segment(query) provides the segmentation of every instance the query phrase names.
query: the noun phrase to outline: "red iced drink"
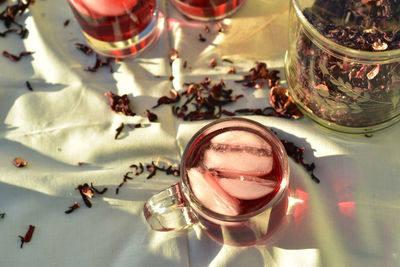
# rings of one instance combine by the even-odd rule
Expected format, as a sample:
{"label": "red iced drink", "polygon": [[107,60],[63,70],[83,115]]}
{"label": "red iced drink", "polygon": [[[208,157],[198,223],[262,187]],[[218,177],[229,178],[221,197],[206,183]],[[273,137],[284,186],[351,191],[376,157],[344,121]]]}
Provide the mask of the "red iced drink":
{"label": "red iced drink", "polygon": [[[199,204],[200,208],[194,208],[202,225],[212,237],[223,243],[234,245],[249,245],[264,239],[272,234],[285,216],[287,208],[288,173],[286,156],[279,141],[275,136],[268,137],[272,132],[267,134],[259,129],[253,129],[242,126],[246,121],[239,120],[236,124],[200,136],[195,140],[185,159],[184,172],[189,189],[194,196],[191,200]],[[226,219],[226,216],[235,219]]]}
{"label": "red iced drink", "polygon": [[213,20],[220,19],[227,16],[231,14],[238,9],[244,0],[170,0],[180,12],[189,17],[194,19],[203,20]]}
{"label": "red iced drink", "polygon": [[149,45],[157,36],[157,27],[158,13],[156,0],[68,0],[75,16],[89,44],[98,52],[107,56],[122,57],[137,53]]}

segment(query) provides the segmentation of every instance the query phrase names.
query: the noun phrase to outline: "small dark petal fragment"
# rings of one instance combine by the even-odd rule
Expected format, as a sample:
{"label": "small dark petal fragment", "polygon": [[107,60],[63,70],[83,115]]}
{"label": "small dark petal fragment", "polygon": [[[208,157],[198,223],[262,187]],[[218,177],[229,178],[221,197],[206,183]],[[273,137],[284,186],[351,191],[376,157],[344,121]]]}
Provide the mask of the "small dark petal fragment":
{"label": "small dark petal fragment", "polygon": [[227,72],[227,74],[235,74],[236,73],[236,69],[233,67],[231,67]]}
{"label": "small dark petal fragment", "polygon": [[209,63],[209,66],[213,68],[217,66],[217,62],[215,58],[212,58]]}
{"label": "small dark petal fragment", "polygon": [[144,168],[142,163],[140,161],[139,166],[139,173],[137,174],[142,174],[144,172]]}
{"label": "small dark petal fragment", "polygon": [[154,113],[150,112],[149,110],[145,110],[145,114],[150,122],[156,122],[158,120],[158,116]]}
{"label": "small dark petal fragment", "polygon": [[10,53],[6,51],[3,51],[3,55],[8,58],[12,61],[13,61],[17,62],[21,60],[22,57],[27,56],[32,54],[32,52],[28,51],[21,52],[19,55],[15,55]]}
{"label": "small dark petal fragment", "polygon": [[139,175],[139,167],[135,164],[133,164],[128,167],[133,168],[135,168],[135,174],[136,176]]}
{"label": "small dark petal fragment", "polygon": [[128,175],[134,173],[130,171],[128,172],[126,172],[124,176],[124,180],[133,180],[133,177],[131,177]]}
{"label": "small dark petal fragment", "polygon": [[223,58],[225,59],[222,59],[222,61],[227,62],[232,64],[235,63],[231,60],[227,58]]}
{"label": "small dark petal fragment", "polygon": [[64,21],[64,26],[68,26],[70,22],[70,20],[68,19]]}
{"label": "small dark petal fragment", "polygon": [[31,85],[29,81],[26,81],[26,88],[27,86],[28,90],[33,91],[33,87]]}
{"label": "small dark petal fragment", "polygon": [[217,23],[216,27],[217,25],[217,30],[219,33],[223,33],[224,31],[223,25],[221,23]]}
{"label": "small dark petal fragment", "polygon": [[311,174],[311,179],[315,182],[319,184],[320,183],[320,179],[314,175],[313,171]]}
{"label": "small dark petal fragment", "polygon": [[205,37],[204,38],[202,34],[199,34],[198,36],[198,40],[202,42],[206,42],[207,40]]}
{"label": "small dark petal fragment", "polygon": [[235,113],[233,112],[227,111],[229,110],[222,109],[221,113],[222,111],[222,114],[229,116],[235,116]]}
{"label": "small dark petal fragment", "polygon": [[25,235],[26,236],[20,236],[19,234],[19,237],[21,241],[20,249],[21,248],[22,248],[24,243],[27,243],[31,241],[33,233],[35,229],[35,226],[31,225],[29,225],[29,228]]}
{"label": "small dark petal fragment", "polygon": [[124,177],[123,175],[123,180],[118,186],[116,189],[116,194],[119,194],[119,189],[129,180],[133,180],[133,177],[131,177],[128,175],[134,173],[130,171],[130,172],[125,173]]}
{"label": "small dark petal fragment", "polygon": [[243,108],[245,109],[241,109],[235,110],[235,113],[247,115],[261,115],[263,114],[263,110],[261,109],[257,109]]}
{"label": "small dark petal fragment", "polygon": [[183,64],[183,68],[187,68],[187,61],[185,60]]}
{"label": "small dark petal fragment", "polygon": [[24,159],[20,157],[15,157],[17,158],[14,158],[13,162],[16,167],[21,168],[26,166],[27,164],[27,163]]}
{"label": "small dark petal fragment", "polygon": [[69,209],[65,211],[66,214],[70,214],[71,213],[75,210],[80,207],[80,203],[78,202],[74,202],[74,204],[68,208]]}
{"label": "small dark petal fragment", "polygon": [[109,91],[105,93],[105,96],[109,99],[110,103],[110,107],[115,113],[119,113],[120,112],[127,116],[135,116],[135,113],[132,112],[129,106],[130,101],[129,100],[127,95],[125,94],[121,96],[114,94],[110,91]]}
{"label": "small dark petal fragment", "polygon": [[89,199],[89,198],[93,198],[94,195],[92,190],[90,189],[88,184],[86,183],[82,185],[80,185],[76,188],[79,192],[80,193],[82,198],[84,202],[87,207],[91,208],[92,204]]}
{"label": "small dark petal fragment", "polygon": [[87,55],[89,55],[93,53],[93,49],[86,45],[81,43],[75,43],[76,48],[81,51]]}
{"label": "small dark petal fragment", "polygon": [[155,108],[163,104],[169,104],[178,102],[180,100],[180,96],[178,92],[173,88],[170,91],[170,92],[173,96],[172,98],[165,96],[162,97],[158,99],[157,104],[151,108]]}
{"label": "small dark petal fragment", "polygon": [[160,166],[153,161],[152,161],[150,165],[149,163],[146,167],[148,171],[150,173],[147,178],[148,179],[152,178],[156,173],[157,171],[161,171],[169,175],[180,176],[179,165],[176,169],[173,164],[172,165],[169,161],[165,161],[169,164],[166,166]]}
{"label": "small dark petal fragment", "polygon": [[103,62],[102,56],[96,53],[96,60],[94,65],[92,66],[87,67],[86,71],[93,72],[97,72],[98,69],[102,67],[106,67],[108,66],[111,73],[113,73],[112,63],[113,59],[114,58],[107,57]]}
{"label": "small dark petal fragment", "polygon": [[146,179],[150,179],[151,178],[155,175],[156,175],[157,169],[155,165],[154,166],[154,162],[151,163],[153,164],[150,164],[146,165],[146,168],[149,173],[149,174],[146,178]]}
{"label": "small dark petal fragment", "polygon": [[179,56],[179,52],[175,49],[173,48],[169,53],[169,58],[170,64],[172,64],[174,60],[178,58]]}
{"label": "small dark petal fragment", "polygon": [[124,123],[121,123],[119,127],[117,127],[115,131],[116,131],[116,133],[114,139],[116,140],[119,136],[124,128]]}
{"label": "small dark petal fragment", "polygon": [[104,194],[108,189],[109,188],[105,187],[101,190],[97,189],[93,184],[92,182],[90,188],[97,194]]}
{"label": "small dark petal fragment", "polygon": [[136,123],[138,124],[128,124],[128,127],[132,129],[138,128],[142,128],[144,126],[140,123]]}

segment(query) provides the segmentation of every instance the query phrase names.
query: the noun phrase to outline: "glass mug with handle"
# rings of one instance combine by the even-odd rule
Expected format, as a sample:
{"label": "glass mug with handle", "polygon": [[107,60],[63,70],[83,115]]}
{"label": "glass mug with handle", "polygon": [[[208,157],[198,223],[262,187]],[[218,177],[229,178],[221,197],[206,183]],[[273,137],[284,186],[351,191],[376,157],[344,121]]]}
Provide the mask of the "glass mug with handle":
{"label": "glass mug with handle", "polygon": [[144,205],[144,216],[153,230],[162,231],[169,231],[182,229],[197,224],[211,237],[221,243],[236,246],[248,246],[263,242],[275,232],[286,217],[288,203],[289,171],[287,154],[280,140],[273,132],[263,125],[254,121],[242,118],[229,118],[217,120],[205,126],[194,135],[185,149],[182,160],[180,182],[151,197]]}
{"label": "glass mug with handle", "polygon": [[88,43],[95,51],[102,55],[121,58],[129,56],[136,55],[147,47],[157,39],[159,32],[159,13],[157,4],[157,0],[68,0],[70,6],[74,15],[77,20]]}

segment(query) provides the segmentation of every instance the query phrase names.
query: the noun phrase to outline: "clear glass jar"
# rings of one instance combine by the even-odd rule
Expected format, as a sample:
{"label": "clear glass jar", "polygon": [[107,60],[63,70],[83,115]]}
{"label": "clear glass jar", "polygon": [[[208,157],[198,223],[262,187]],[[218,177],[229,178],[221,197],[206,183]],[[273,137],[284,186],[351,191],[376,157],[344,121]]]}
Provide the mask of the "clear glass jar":
{"label": "clear glass jar", "polygon": [[400,119],[400,8],[399,0],[352,0],[348,1],[322,0],[291,0],[289,23],[289,40],[290,44],[285,61],[286,74],[291,94],[302,111],[309,117],[322,125],[335,130],[350,133],[365,133],[379,130],[391,125]]}

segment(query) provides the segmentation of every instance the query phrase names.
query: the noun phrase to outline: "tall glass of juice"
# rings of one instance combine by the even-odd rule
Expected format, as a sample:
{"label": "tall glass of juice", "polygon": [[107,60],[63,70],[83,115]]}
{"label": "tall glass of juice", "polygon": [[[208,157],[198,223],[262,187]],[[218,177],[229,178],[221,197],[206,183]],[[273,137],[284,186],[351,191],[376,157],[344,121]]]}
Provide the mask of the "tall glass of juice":
{"label": "tall glass of juice", "polygon": [[98,53],[106,56],[123,58],[137,54],[146,48],[157,39],[159,33],[158,28],[159,14],[157,4],[157,0],[68,0],[73,13],[78,22],[89,45]]}

